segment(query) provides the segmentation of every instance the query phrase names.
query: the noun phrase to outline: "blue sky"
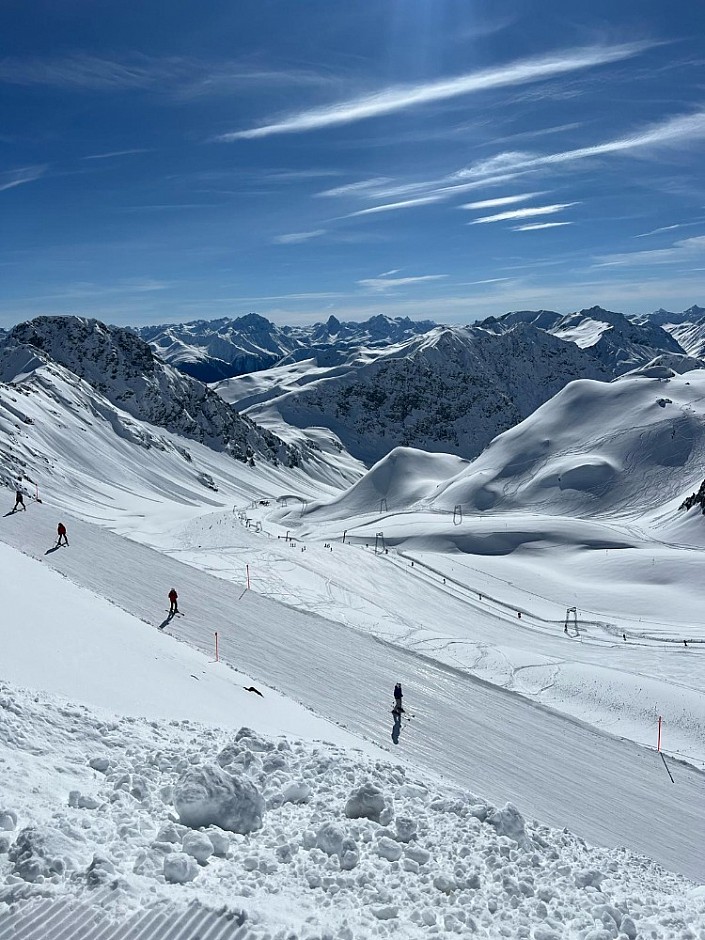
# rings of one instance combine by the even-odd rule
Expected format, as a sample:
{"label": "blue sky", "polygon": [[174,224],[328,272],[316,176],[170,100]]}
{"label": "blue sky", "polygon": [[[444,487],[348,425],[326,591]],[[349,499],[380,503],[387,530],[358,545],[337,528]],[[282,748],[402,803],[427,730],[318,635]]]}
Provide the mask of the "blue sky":
{"label": "blue sky", "polygon": [[4,0],[0,8],[0,326],[41,314],[78,313],[117,323],[158,323],[258,312],[280,323],[365,318],[380,312],[460,324],[519,308],[576,309],[596,303],[628,313],[705,304],[705,6],[702,2],[503,0],[199,0]]}

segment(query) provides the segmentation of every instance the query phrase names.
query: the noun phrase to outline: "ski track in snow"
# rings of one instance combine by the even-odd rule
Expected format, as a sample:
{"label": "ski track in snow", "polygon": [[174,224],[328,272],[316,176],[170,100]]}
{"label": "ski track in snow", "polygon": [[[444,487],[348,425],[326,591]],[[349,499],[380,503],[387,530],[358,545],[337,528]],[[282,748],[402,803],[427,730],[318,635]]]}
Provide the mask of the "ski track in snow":
{"label": "ski track in snow", "polygon": [[176,585],[186,614],[170,631],[205,652],[212,649],[214,629],[221,633],[221,658],[374,742],[387,742],[390,722],[385,700],[395,680],[401,681],[418,717],[403,745],[405,757],[499,803],[510,799],[530,814],[552,825],[568,827],[593,843],[609,846],[626,846],[698,881],[705,877],[702,843],[693,834],[705,832],[704,775],[684,764],[672,764],[676,783],[672,785],[658,756],[625,740],[613,738],[420,655],[400,649],[361,632],[285,606],[221,580],[95,526],[66,517],[72,548],[45,555],[54,530],[54,511],[34,504],[31,512],[14,515],[2,528],[2,538],[155,627],[160,622],[166,591]]}

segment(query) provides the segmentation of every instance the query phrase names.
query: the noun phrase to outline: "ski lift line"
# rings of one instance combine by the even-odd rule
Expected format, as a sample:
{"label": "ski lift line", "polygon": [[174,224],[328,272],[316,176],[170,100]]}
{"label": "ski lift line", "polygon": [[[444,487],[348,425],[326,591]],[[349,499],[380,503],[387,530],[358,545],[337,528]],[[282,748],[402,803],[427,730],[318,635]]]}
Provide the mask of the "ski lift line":
{"label": "ski lift line", "polygon": [[[424,567],[429,574],[446,579],[446,585],[440,584],[435,580],[428,580],[434,586],[447,589],[450,585],[474,595],[480,593],[483,599],[495,604],[503,611],[514,613],[519,612],[531,619],[533,628],[547,627],[542,632],[551,633],[555,632],[549,627],[559,627],[565,624],[565,618],[553,620],[495,597],[483,591],[479,591],[445,574],[404,552],[396,553],[414,562],[416,574],[423,576]],[[593,636],[587,638],[591,644],[617,646],[624,628],[603,619],[594,620],[581,617],[579,623],[583,628],[591,627],[605,631],[614,641]],[[671,637],[656,637],[640,634],[632,641],[632,646],[638,646],[670,644],[677,648],[682,644],[682,639]],[[687,636],[689,644],[705,644],[705,639],[698,639]],[[581,613],[591,613],[602,618],[602,613],[580,607]],[[555,604],[556,602],[530,591],[522,591]],[[633,631],[636,623],[629,619],[629,629]],[[574,637],[584,639],[581,634],[568,634]],[[512,583],[503,579],[498,579],[513,587]],[[385,556],[388,560],[393,561],[392,556]],[[462,596],[458,600],[466,600]],[[479,602],[473,605],[479,607]]]}

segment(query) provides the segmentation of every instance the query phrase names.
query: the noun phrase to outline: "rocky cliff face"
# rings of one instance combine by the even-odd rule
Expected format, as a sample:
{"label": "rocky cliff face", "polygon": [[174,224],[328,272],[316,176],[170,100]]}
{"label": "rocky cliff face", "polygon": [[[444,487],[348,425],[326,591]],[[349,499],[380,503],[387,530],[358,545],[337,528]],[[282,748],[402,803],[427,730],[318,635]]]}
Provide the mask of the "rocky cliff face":
{"label": "rocky cliff face", "polygon": [[[213,449],[230,453],[234,458],[244,461],[259,458],[273,462],[281,461],[290,466],[298,465],[302,458],[301,451],[284,443],[275,435],[258,427],[251,419],[240,415],[205,385],[167,365],[155,356],[150,346],[129,330],[109,327],[97,320],[74,317],[41,317],[15,327],[3,340],[4,349],[25,346],[58,363],[88,383],[112,403],[136,418],[205,444]],[[0,377],[7,382],[15,377]]]}

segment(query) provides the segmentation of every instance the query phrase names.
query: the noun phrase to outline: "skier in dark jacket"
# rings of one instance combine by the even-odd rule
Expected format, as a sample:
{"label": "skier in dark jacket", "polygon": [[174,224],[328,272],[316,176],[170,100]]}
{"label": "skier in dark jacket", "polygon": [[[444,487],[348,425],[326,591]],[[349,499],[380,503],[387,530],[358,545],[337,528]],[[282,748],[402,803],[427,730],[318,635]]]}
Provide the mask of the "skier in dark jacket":
{"label": "skier in dark jacket", "polygon": [[17,511],[21,509],[26,511],[26,507],[24,503],[24,499],[22,491],[18,489],[16,492],[16,499],[13,511]]}
{"label": "skier in dark jacket", "polygon": [[178,608],[178,595],[175,589],[173,587],[169,592],[168,596],[170,603],[170,607],[169,614],[172,616],[179,613]]}
{"label": "skier in dark jacket", "polygon": [[401,684],[397,682],[394,688],[394,695],[395,703],[393,711],[399,713],[403,712],[402,701],[402,688]]}
{"label": "skier in dark jacket", "polygon": [[58,537],[57,546],[64,544],[68,546],[69,544],[67,536],[67,531],[65,525],[60,521],[57,527],[57,533]]}

